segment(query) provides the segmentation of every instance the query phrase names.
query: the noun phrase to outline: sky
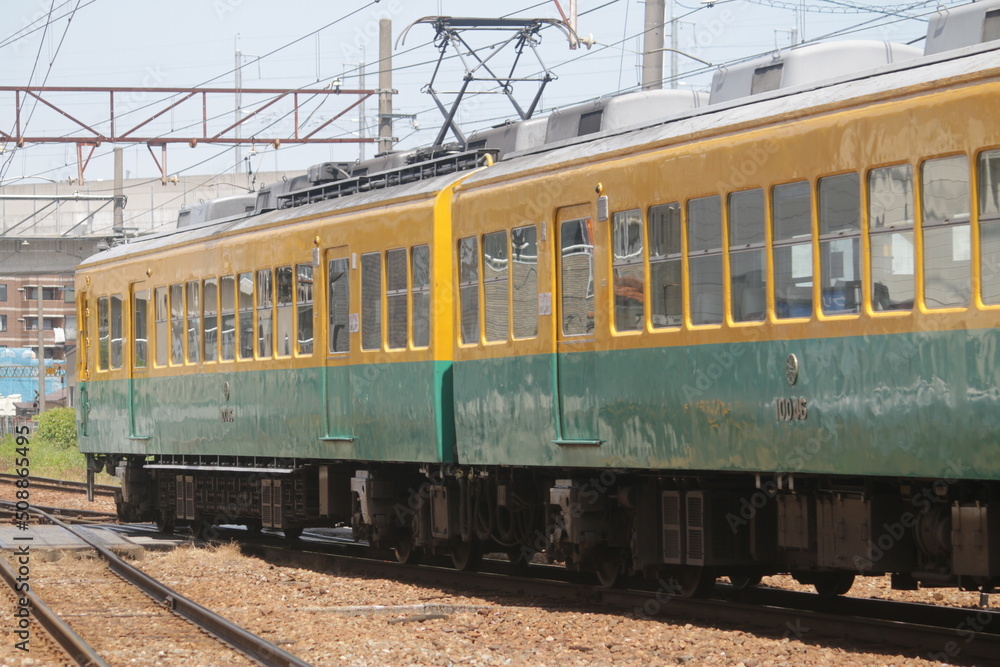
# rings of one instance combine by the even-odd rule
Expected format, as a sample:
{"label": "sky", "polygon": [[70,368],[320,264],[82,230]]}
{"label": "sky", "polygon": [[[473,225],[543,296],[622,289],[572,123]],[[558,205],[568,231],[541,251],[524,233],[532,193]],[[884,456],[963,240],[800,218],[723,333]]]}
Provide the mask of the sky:
{"label": "sky", "polygon": [[[378,20],[391,19],[394,45],[393,63],[394,113],[415,115],[394,121],[399,150],[430,145],[443,118],[424,88],[430,81],[438,55],[431,25],[414,24],[403,42],[396,41],[407,26],[426,15],[496,17],[498,3],[481,0],[362,0],[265,2],[260,0],[4,0],[0,6],[0,86],[115,86],[144,89],[115,98],[119,124],[138,123],[176,99],[148,90],[159,87],[234,87],[238,50],[242,86],[275,89],[322,88],[339,79],[342,88],[360,88],[359,67],[365,63],[365,88],[377,88]],[[677,17],[678,87],[707,90],[714,70],[694,58],[718,65],[792,46],[793,40],[871,39],[909,43],[922,38],[935,7],[959,2],[878,3],[850,0],[720,0],[716,2],[666,0],[667,12]],[[556,29],[543,30],[537,49],[541,61],[557,78],[545,87],[541,112],[639,88],[644,10],[642,0],[579,0],[578,33],[594,40],[593,47],[574,50]],[[304,171],[309,165],[325,161],[353,162],[361,156],[359,144],[269,147],[266,138],[291,133],[295,122],[289,104],[277,103],[246,123],[243,136],[262,137],[256,152],[227,146],[174,144],[168,150],[168,174],[207,175],[235,171]],[[76,148],[70,144],[0,145],[0,186],[22,182],[67,181],[78,174]],[[482,93],[467,99],[457,118],[465,133],[517,117],[511,103],[484,82],[470,87]],[[85,124],[109,133],[107,95],[50,93],[47,98]],[[201,103],[191,99],[142,128],[152,136],[187,136],[200,131]],[[21,112],[29,136],[79,136],[79,126],[41,104],[24,103]],[[330,137],[356,137],[363,122],[369,137],[377,131],[377,103],[372,97],[361,115],[357,106],[319,132]],[[301,106],[300,132],[310,132],[357,100],[352,96],[327,96],[321,107],[315,98]],[[156,178],[160,171],[144,145],[123,144],[126,178]],[[519,18],[560,18],[555,1],[522,0],[502,3],[503,15]],[[434,83],[447,105],[463,79],[463,65],[450,49]],[[209,100],[209,129],[218,133],[233,123],[235,99],[227,95]],[[91,185],[113,178],[111,145],[97,147],[85,173]],[[0,130],[14,130],[15,93],[0,90]],[[493,31],[468,34],[469,45],[483,53],[507,36]],[[524,81],[514,86],[514,96],[527,108],[538,84]],[[529,49],[516,70],[523,76],[537,75],[541,68]],[[506,72],[513,50],[497,53],[490,62]],[[244,95],[244,111],[266,98]],[[366,158],[376,153],[371,143],[363,148]],[[670,74],[671,56],[665,52],[665,73]]]}

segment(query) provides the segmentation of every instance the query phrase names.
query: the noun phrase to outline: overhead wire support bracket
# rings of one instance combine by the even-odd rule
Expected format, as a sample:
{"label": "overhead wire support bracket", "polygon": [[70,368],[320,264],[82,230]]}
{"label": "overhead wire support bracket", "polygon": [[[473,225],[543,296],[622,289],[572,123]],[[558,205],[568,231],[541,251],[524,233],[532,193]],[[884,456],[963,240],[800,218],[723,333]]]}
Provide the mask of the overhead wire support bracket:
{"label": "overhead wire support bracket", "polygon": [[[557,78],[545,65],[537,51],[541,29],[554,26],[572,40],[576,37],[575,32],[563,21],[545,18],[525,19],[462,18],[442,16],[430,16],[419,19],[404,29],[397,42],[397,47],[405,41],[407,33],[416,24],[427,24],[433,26],[436,32],[434,43],[440,53],[429,83],[422,89],[432,97],[444,117],[444,122],[434,142],[435,146],[441,146],[450,130],[464,150],[468,143],[454,119],[472,82],[487,82],[499,86],[498,92],[506,96],[521,120],[527,120],[534,114],[547,83]],[[448,108],[440,98],[434,85],[448,49],[453,49],[457,58],[462,62],[465,69],[461,88],[455,93],[456,97]],[[491,47],[492,51],[483,59],[461,34],[466,31],[498,31],[511,31],[507,39]],[[526,47],[530,48],[543,72],[538,76],[516,77],[515,72]],[[526,112],[515,98],[512,83],[538,83],[537,89]],[[490,61],[513,43],[513,61],[507,76],[498,75],[490,66]]]}

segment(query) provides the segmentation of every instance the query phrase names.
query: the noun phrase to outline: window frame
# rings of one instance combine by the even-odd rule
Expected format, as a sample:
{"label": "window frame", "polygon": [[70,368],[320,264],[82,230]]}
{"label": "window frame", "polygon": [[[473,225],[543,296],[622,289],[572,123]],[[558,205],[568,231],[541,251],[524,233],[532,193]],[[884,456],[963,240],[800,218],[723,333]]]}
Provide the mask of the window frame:
{"label": "window frame", "polygon": [[[614,335],[635,335],[646,330],[648,311],[646,302],[647,278],[645,263],[647,248],[646,222],[644,218],[644,211],[640,206],[616,211],[610,216],[611,246],[610,254],[612,287],[610,291],[611,303],[611,329]],[[619,328],[619,316],[628,317],[628,306],[620,310],[619,291],[619,280],[628,276],[619,276],[621,269],[639,269],[641,284],[641,296],[638,300],[639,317],[633,326]],[[639,234],[639,246],[637,255],[618,255],[618,248],[620,224],[625,231],[624,244],[628,245],[631,239],[628,232],[637,218]],[[622,249],[627,253],[630,248]]]}

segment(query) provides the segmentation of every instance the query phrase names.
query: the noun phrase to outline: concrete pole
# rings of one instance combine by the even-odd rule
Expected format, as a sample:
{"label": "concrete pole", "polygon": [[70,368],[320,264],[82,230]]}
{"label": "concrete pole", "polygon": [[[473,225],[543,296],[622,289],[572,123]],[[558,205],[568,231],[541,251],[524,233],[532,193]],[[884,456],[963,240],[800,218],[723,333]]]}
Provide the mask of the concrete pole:
{"label": "concrete pole", "polygon": [[663,28],[665,13],[665,5],[664,0],[645,0],[644,40],[642,70],[642,91],[662,89],[663,69],[663,57],[664,35]]}
{"label": "concrete pole", "polygon": [[38,414],[42,413],[46,410],[45,389],[45,367],[44,344],[43,311],[43,296],[42,277],[39,275],[37,289],[37,313],[38,321],[37,325],[38,351]]}
{"label": "concrete pole", "polygon": [[[241,124],[239,124],[242,118],[241,109],[241,94],[240,90],[242,86],[242,53],[238,48],[235,52],[235,88],[236,90],[235,99],[234,122],[238,124],[234,128],[236,141],[235,150],[235,166],[234,173],[240,173],[242,170],[242,152],[240,143],[238,141],[241,137]],[[238,43],[239,34],[234,39]]]}
{"label": "concrete pole", "polygon": [[122,230],[124,226],[123,209],[123,149],[119,146],[115,146],[113,150],[114,160],[114,194],[115,198],[113,206],[113,230]]}
{"label": "concrete pole", "polygon": [[[359,163],[365,160],[366,146],[363,140],[365,136],[365,126],[366,104],[364,99],[359,106],[359,137],[362,141],[359,144]],[[362,61],[359,65],[359,88],[364,90],[366,81],[365,74],[365,63]]]}
{"label": "concrete pole", "polygon": [[380,19],[379,24],[379,134],[378,149],[380,153],[389,152],[392,148],[392,119],[391,115],[393,111],[392,96],[392,45],[391,40],[392,36],[391,19]]}
{"label": "concrete pole", "polygon": [[674,17],[674,1],[670,0],[670,17],[669,22],[670,26],[671,50],[671,89],[676,89],[678,86],[678,80],[679,68],[678,64],[679,34],[679,24]]}

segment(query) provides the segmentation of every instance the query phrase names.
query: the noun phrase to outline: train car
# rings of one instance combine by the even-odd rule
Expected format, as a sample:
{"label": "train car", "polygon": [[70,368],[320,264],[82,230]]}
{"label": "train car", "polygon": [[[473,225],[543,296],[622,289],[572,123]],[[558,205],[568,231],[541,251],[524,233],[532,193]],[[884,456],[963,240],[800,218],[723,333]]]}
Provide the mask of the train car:
{"label": "train car", "polygon": [[[461,568],[474,567],[481,553],[502,551],[521,564],[538,552],[611,585],[632,574],[664,579],[680,595],[704,595],[721,575],[742,587],[783,571],[829,595],[847,592],[856,576],[891,574],[893,587],[950,586],[990,591],[1000,579],[1000,358],[1000,148],[998,47],[1000,3],[978,3],[932,22],[925,57],[903,47],[864,47],[887,58],[872,71],[803,79],[795,57],[850,63],[824,46],[718,75],[713,100],[644,94],[567,110],[546,121],[496,128],[455,151],[410,155],[374,174],[346,169],[275,197],[276,210],[203,224],[116,247],[81,264],[76,284],[82,326],[80,444],[91,465],[122,475],[121,515],[172,526],[239,523],[297,534],[303,527],[349,523],[358,539],[395,548],[401,561],[444,552]],[[953,50],[956,30],[974,36],[963,49]],[[781,87],[781,66],[799,73]]]}

